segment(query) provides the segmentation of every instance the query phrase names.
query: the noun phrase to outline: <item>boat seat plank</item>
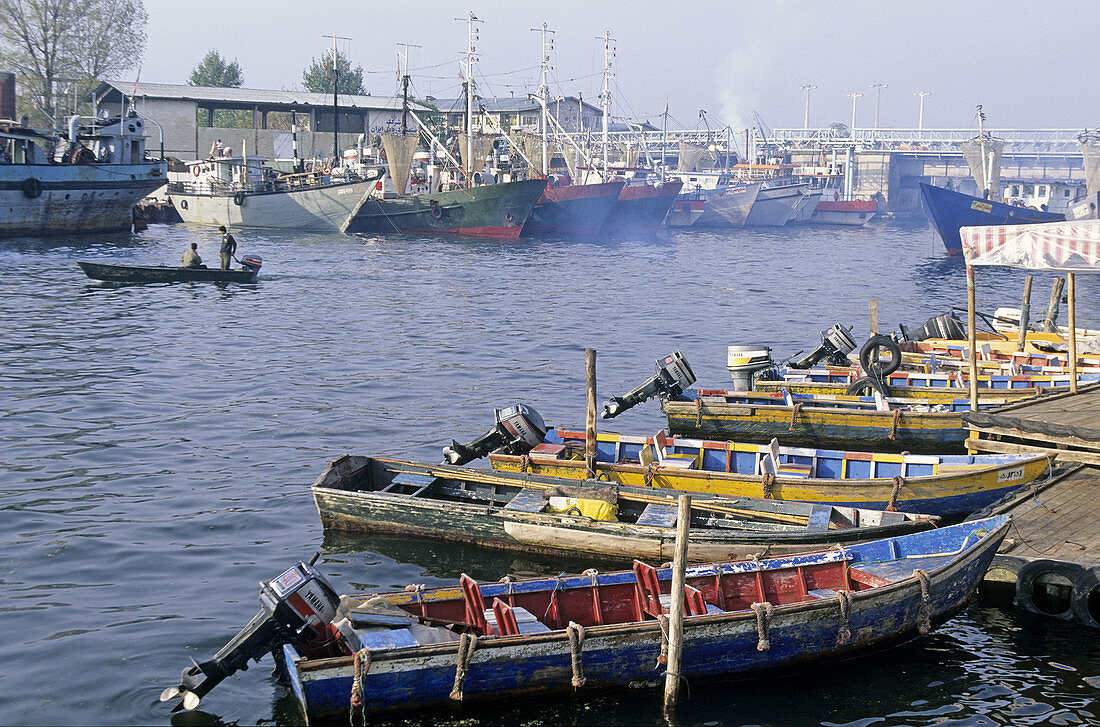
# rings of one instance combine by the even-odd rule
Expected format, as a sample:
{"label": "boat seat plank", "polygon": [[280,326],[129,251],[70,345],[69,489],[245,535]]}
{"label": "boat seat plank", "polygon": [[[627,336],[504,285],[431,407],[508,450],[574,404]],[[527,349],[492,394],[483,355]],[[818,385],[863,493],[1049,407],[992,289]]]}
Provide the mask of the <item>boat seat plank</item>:
{"label": "boat seat plank", "polygon": [[891,511],[883,511],[880,520],[880,524],[884,526],[900,524],[907,521],[906,513]]}
{"label": "boat seat plank", "polygon": [[[690,592],[687,592],[685,602],[686,615],[703,615],[699,610],[700,603],[706,614],[724,613],[727,612],[715,605],[702,601],[701,596],[697,598],[695,604],[691,603]],[[671,613],[671,603],[672,595],[663,593],[658,596],[665,613]],[[685,590],[692,587],[687,586]]]}
{"label": "boat seat plank", "polygon": [[677,507],[658,503],[650,503],[643,510],[636,523],[638,525],[643,525],[670,528],[675,527],[677,515]]}
{"label": "boat seat plank", "polygon": [[538,620],[536,616],[522,606],[511,606],[498,599],[494,599],[493,608],[484,610],[484,615],[487,622],[495,621],[497,625],[497,633],[505,635],[543,633],[551,631],[549,627]]}
{"label": "boat seat plank", "polygon": [[394,476],[388,485],[380,490],[380,492],[397,492],[410,487],[414,490],[409,493],[402,492],[402,494],[408,494],[412,496],[418,495],[425,491],[436,479],[428,475],[405,472],[401,472]]}
{"label": "boat seat plank", "polygon": [[798,463],[784,462],[779,464],[777,476],[800,478],[809,478],[811,474],[812,465],[807,463]]}
{"label": "boat seat plank", "polygon": [[813,589],[806,592],[811,597],[817,599],[825,599],[837,597],[837,591],[832,589],[823,588],[821,589]]}
{"label": "boat seat plank", "polygon": [[371,651],[391,650],[415,647],[420,645],[408,628],[401,629],[389,629],[374,631],[356,631],[362,647]]}
{"label": "boat seat plank", "polygon": [[541,512],[545,506],[546,502],[541,491],[533,489],[523,489],[513,497],[503,509],[513,511],[536,513]]}
{"label": "boat seat plank", "polygon": [[807,530],[828,530],[833,512],[832,505],[818,504],[813,506],[811,513],[808,519]]}
{"label": "boat seat plank", "polygon": [[859,563],[857,568],[853,567],[850,571],[852,580],[872,586],[878,586],[912,577],[914,569],[922,569],[928,572],[944,564],[946,555],[942,556],[915,557],[894,561],[889,561],[878,563]]}

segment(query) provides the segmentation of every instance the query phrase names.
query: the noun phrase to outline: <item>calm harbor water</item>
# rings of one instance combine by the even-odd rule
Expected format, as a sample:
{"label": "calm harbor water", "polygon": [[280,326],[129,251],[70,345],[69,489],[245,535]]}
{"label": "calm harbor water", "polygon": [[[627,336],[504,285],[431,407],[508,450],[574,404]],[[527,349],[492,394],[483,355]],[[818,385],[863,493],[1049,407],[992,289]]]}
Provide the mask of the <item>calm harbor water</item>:
{"label": "calm harbor water", "polygon": [[[629,389],[652,372],[654,359],[678,348],[687,356],[704,386],[726,385],[725,346],[765,342],[780,357],[817,344],[820,331],[839,321],[866,334],[868,298],[879,297],[883,329],[915,324],[966,301],[963,265],[948,258],[928,227],[880,224],[864,229],[815,228],[662,234],[652,240],[499,243],[416,237],[365,238],[241,230],[239,252],[263,255],[261,282],[253,287],[200,284],[109,287],[86,280],[75,260],[144,264],[174,263],[193,240],[216,263],[216,231],[160,225],[133,236],[0,240],[0,613],[0,724],[144,724],[295,723],[295,710],[270,677],[270,658],[220,685],[194,714],[173,715],[156,699],[192,657],[207,659],[258,610],[256,584],[321,548],[320,566],[340,590],[392,589],[411,583],[437,584],[464,571],[483,579],[585,569],[584,561],[535,561],[463,547],[388,538],[354,538],[322,533],[308,488],[328,460],[347,451],[437,461],[450,438],[471,438],[489,427],[493,408],[523,400],[537,407],[550,425],[584,424],[584,347],[597,348],[600,399]],[[1024,617],[989,602],[976,602],[964,615],[920,642],[795,679],[694,684],[676,720],[684,725],[945,725],[1100,724],[1100,638],[1080,626]],[[469,708],[406,720],[427,724],[662,724],[658,689]],[[1021,271],[978,270],[978,307],[1019,306]],[[1090,276],[1078,276],[1079,325],[1100,325],[1100,284]],[[613,422],[617,431],[652,432],[664,425],[655,404],[647,403]],[[1045,307],[1052,276],[1036,276],[1034,308]]]}

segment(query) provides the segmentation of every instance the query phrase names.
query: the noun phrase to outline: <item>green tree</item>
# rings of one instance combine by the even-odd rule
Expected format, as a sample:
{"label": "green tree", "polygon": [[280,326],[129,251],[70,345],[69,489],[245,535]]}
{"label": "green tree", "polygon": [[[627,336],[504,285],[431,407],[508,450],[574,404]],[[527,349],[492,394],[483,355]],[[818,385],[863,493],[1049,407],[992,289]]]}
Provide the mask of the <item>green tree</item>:
{"label": "green tree", "polygon": [[202,60],[192,71],[188,80],[188,85],[230,88],[240,88],[243,84],[243,73],[236,59],[227,64],[217,51],[212,49],[208,51]]}
{"label": "green tree", "polygon": [[[333,93],[332,54],[328,53],[321,60],[313,59],[311,64],[303,73],[303,84],[307,90],[316,93]],[[361,65],[352,70],[349,60],[342,54],[337,51],[336,56],[336,68],[339,78],[337,89],[338,94],[353,95],[366,95],[363,83],[363,70]]]}
{"label": "green tree", "polygon": [[141,0],[0,0],[0,64],[15,72],[19,78],[22,100],[33,107],[36,122],[56,123],[58,93],[66,87],[85,97],[97,81],[126,71],[138,66],[145,50],[147,17]]}

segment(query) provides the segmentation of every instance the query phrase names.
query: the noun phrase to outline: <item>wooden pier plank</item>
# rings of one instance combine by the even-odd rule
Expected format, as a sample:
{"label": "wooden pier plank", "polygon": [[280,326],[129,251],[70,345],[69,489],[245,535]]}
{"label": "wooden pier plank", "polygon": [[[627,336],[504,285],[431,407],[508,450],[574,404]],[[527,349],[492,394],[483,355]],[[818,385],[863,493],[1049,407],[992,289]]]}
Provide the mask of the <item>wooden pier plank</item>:
{"label": "wooden pier plank", "polygon": [[1047,485],[1038,485],[1037,503],[1034,489],[999,508],[996,512],[1010,512],[1015,526],[1000,552],[1031,559],[1040,558],[1052,558],[1090,564],[1100,563],[1100,529],[1096,524],[1100,515],[1100,467],[1082,466]]}

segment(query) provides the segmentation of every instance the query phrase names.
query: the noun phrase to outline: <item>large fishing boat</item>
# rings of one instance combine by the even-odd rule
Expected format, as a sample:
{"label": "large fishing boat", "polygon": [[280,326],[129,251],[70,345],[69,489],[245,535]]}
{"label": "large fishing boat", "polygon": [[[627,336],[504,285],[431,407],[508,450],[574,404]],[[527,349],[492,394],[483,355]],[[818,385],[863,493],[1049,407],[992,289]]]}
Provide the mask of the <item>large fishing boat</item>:
{"label": "large fishing boat", "polygon": [[676,199],[682,187],[682,181],[670,181],[651,183],[643,181],[637,182],[632,181],[622,188],[617,201],[605,221],[601,231],[610,234],[652,234],[660,227]]}
{"label": "large fishing boat", "polygon": [[966,226],[1016,225],[1063,221],[1064,215],[1000,202],[970,195],[923,182],[919,183],[923,210],[950,254],[961,254],[962,246],[959,229]]}
{"label": "large fishing boat", "polygon": [[612,181],[604,183],[584,184],[548,184],[543,194],[534,206],[522,230],[522,236],[558,235],[563,236],[591,236],[597,234],[617,203],[625,181]]}

